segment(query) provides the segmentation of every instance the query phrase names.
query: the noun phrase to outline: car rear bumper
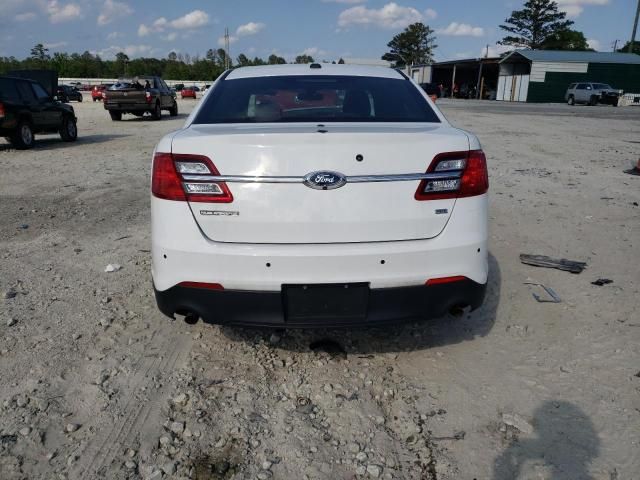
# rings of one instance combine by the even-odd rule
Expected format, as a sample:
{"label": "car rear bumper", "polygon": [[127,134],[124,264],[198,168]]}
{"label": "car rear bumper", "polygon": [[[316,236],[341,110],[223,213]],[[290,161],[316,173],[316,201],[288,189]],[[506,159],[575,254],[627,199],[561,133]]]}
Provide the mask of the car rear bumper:
{"label": "car rear bumper", "polygon": [[445,314],[454,307],[469,307],[475,309],[481,306],[485,297],[486,285],[467,279],[439,285],[373,289],[368,290],[366,306],[361,314],[340,314],[326,315],[319,309],[307,315],[292,315],[284,288],[281,292],[263,291],[232,291],[176,286],[164,291],[159,291],[154,288],[157,304],[162,313],[172,318],[177,313],[183,315],[191,314],[202,318],[204,322],[218,324],[285,328],[315,328],[361,326],[370,326],[400,322],[404,320],[436,318]]}
{"label": "car rear bumper", "polygon": [[104,104],[104,108],[110,111],[133,112],[145,112],[153,110],[155,103],[150,104],[146,102],[142,103],[121,103],[105,101]]}

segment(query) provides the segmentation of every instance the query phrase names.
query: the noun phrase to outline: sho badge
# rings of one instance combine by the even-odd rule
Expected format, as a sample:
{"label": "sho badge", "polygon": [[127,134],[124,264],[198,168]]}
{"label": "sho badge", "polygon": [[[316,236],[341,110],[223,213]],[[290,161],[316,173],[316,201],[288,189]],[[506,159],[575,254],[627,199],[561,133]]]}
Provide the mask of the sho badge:
{"label": "sho badge", "polygon": [[216,211],[204,210],[200,210],[200,214],[204,216],[239,216],[239,212],[237,211]]}
{"label": "sho badge", "polygon": [[346,177],[340,173],[329,171],[318,171],[307,174],[304,178],[304,184],[310,188],[322,190],[328,190],[340,188],[347,183]]}

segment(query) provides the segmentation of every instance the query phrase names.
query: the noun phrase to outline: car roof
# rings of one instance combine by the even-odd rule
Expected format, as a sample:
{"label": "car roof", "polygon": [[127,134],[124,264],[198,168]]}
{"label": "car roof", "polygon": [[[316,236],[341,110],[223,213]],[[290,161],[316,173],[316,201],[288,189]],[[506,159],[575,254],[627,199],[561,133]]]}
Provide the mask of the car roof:
{"label": "car roof", "polygon": [[5,79],[16,80],[27,81],[33,83],[39,83],[35,81],[35,80],[27,78],[17,77],[4,75],[0,75],[0,78]]}
{"label": "car roof", "polygon": [[[319,75],[344,76],[356,76],[401,79],[405,78],[402,74],[392,68],[376,66],[346,65],[339,64],[291,64],[242,67],[232,70],[226,78],[227,80],[276,76],[315,76]],[[312,68],[311,65],[319,65],[320,69],[316,67]]]}

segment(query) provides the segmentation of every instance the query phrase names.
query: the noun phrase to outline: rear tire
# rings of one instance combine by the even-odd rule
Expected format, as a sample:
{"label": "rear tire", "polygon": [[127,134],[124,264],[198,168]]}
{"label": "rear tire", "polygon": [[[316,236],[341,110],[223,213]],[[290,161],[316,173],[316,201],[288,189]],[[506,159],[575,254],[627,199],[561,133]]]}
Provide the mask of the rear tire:
{"label": "rear tire", "polygon": [[77,101],[81,103],[83,100],[82,94],[78,99],[79,100]]}
{"label": "rear tire", "polygon": [[26,120],[20,120],[14,134],[11,138],[11,142],[16,149],[29,149],[33,147],[35,139],[33,132],[33,129],[30,122]]}
{"label": "rear tire", "polygon": [[572,106],[575,105],[575,100],[573,96],[569,96],[568,101],[567,100],[568,105]]}
{"label": "rear tire", "polygon": [[96,102],[98,100],[95,98],[93,98],[93,102]]}
{"label": "rear tire", "polygon": [[109,111],[112,121],[121,121],[122,119],[122,112],[116,111]]}
{"label": "rear tire", "polygon": [[178,106],[177,101],[174,101],[174,103],[173,107],[169,110],[171,118],[172,117],[176,117],[178,114]]}
{"label": "rear tire", "polygon": [[77,125],[75,119],[69,116],[65,116],[62,123],[62,126],[59,132],[61,137],[63,141],[68,142],[74,142],[77,138]]}
{"label": "rear tire", "polygon": [[154,109],[151,112],[151,113],[153,120],[160,120],[162,116],[162,112],[161,107],[159,102],[156,102]]}

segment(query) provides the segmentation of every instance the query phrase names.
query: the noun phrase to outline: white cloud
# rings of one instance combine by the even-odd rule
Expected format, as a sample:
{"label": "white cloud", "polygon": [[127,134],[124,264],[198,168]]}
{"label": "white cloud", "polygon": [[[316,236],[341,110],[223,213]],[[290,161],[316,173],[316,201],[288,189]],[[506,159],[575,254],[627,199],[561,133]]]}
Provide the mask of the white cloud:
{"label": "white cloud", "polygon": [[[239,39],[239,37],[234,35],[230,35],[229,38],[229,43],[230,45],[236,43]],[[217,42],[219,47],[225,47],[225,40],[224,36],[218,38]]]}
{"label": "white cloud", "polygon": [[573,18],[577,17],[584,11],[584,7],[589,5],[594,6],[601,6],[608,5],[611,0],[556,0],[560,10],[566,12],[568,17]]}
{"label": "white cloud", "polygon": [[140,24],[138,28],[138,36],[143,37],[148,35],[151,33],[151,29],[145,25],[144,24]]}
{"label": "white cloud", "polygon": [[103,58],[114,58],[116,54],[120,52],[124,52],[127,56],[132,57],[137,57],[150,54],[152,50],[152,46],[141,44],[139,45],[115,46],[111,46],[96,52],[99,55]]}
{"label": "white cloud", "polygon": [[302,51],[300,54],[304,55],[308,55],[312,57],[323,56],[327,55],[327,52],[317,47],[309,47]]}
{"label": "white cloud", "polygon": [[61,6],[57,0],[50,0],[47,5],[47,10],[50,22],[54,24],[74,20],[81,17],[81,9],[79,5],[73,3],[69,3]]}
{"label": "white cloud", "polygon": [[[245,37],[250,36],[257,34],[263,30],[267,26],[263,23],[255,22],[251,22],[239,26],[236,30],[235,35],[229,35],[229,43],[232,44],[236,43],[241,37]],[[224,36],[220,36],[217,41],[219,47],[225,47],[225,40]]]}
{"label": "white cloud", "polygon": [[177,38],[177,34],[176,32],[172,32],[168,34],[166,38],[167,41],[173,41]]}
{"label": "white cloud", "polygon": [[587,39],[587,43],[589,47],[590,48],[597,51],[600,51],[601,47],[601,44],[599,40],[595,39]]}
{"label": "white cloud", "polygon": [[377,27],[389,29],[396,29],[403,28],[412,23],[423,21],[423,16],[417,9],[410,7],[403,7],[393,2],[385,5],[379,9],[369,9],[363,6],[358,6],[350,8],[340,13],[338,20],[338,25],[343,28],[355,25],[371,25]]}
{"label": "white cloud", "polygon": [[[501,55],[514,49],[514,46],[498,45],[493,46],[488,46],[488,57],[497,57]],[[487,54],[487,48],[485,47],[479,52],[479,56],[484,58]]]}
{"label": "white cloud", "polygon": [[48,49],[53,50],[58,49],[62,47],[68,46],[68,42],[64,41],[59,41],[61,42],[44,43],[43,46]]}
{"label": "white cloud", "polygon": [[452,22],[445,28],[437,30],[437,33],[442,35],[449,36],[466,36],[479,37],[484,36],[485,33],[483,27],[475,27],[468,24]]}
{"label": "white cloud", "polygon": [[424,11],[424,17],[428,19],[433,19],[437,18],[438,14],[437,13],[434,9],[429,8]]}
{"label": "white cloud", "polygon": [[195,10],[187,14],[170,22],[170,24],[173,28],[180,29],[192,29],[199,28],[205,26],[209,23],[209,15],[205,12],[201,10]]}
{"label": "white cloud", "polygon": [[97,19],[97,23],[102,26],[106,25],[118,18],[133,14],[133,9],[127,4],[123,2],[119,2],[114,0],[105,0],[100,14]]}
{"label": "white cloud", "polygon": [[31,21],[35,19],[37,15],[35,13],[31,12],[25,12],[27,13],[17,14],[15,17],[15,21],[20,22],[24,22]]}
{"label": "white cloud", "polygon": [[115,31],[108,34],[107,37],[108,40],[112,40],[123,37],[124,35],[124,34],[120,32]]}
{"label": "white cloud", "polygon": [[[149,25],[141,24],[138,28],[138,36],[143,37],[153,33],[162,33],[171,28],[178,30],[193,30],[205,26],[209,24],[209,15],[205,12],[201,10],[196,10],[170,21],[163,17],[158,18]],[[176,35],[168,34],[175,39]]]}
{"label": "white cloud", "polygon": [[236,35],[240,37],[245,36],[255,35],[261,31],[265,28],[265,24],[256,22],[250,22],[239,26],[236,31]]}

